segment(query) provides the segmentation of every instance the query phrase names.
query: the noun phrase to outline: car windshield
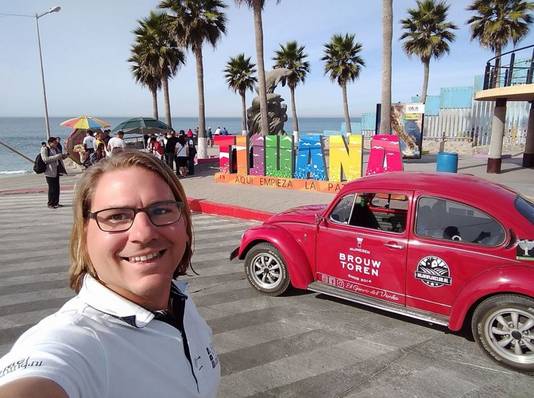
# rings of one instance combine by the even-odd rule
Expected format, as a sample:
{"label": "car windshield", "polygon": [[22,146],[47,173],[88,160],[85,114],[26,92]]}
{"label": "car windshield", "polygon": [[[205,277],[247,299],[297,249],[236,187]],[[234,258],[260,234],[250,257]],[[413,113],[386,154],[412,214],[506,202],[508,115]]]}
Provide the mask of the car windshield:
{"label": "car windshield", "polygon": [[534,203],[533,203],[521,196],[517,196],[515,202],[515,206],[519,213],[523,215],[526,219],[530,221],[530,223],[534,224]]}

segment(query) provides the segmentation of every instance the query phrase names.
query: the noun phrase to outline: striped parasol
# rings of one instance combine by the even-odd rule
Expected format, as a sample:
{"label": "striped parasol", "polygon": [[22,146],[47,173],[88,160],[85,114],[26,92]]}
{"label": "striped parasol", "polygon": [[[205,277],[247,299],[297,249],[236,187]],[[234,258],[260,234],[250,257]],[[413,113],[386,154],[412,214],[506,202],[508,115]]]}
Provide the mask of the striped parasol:
{"label": "striped parasol", "polygon": [[110,127],[109,123],[101,119],[93,117],[85,116],[80,116],[80,117],[69,119],[60,123],[60,126],[66,127],[70,127],[74,129],[99,129],[103,128]]}

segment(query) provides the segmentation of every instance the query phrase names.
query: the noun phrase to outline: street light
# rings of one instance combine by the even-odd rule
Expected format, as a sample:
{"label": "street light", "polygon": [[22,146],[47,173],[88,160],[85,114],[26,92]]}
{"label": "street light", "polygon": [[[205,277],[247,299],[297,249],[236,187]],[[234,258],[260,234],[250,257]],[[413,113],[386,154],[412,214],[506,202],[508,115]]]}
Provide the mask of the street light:
{"label": "street light", "polygon": [[45,119],[47,135],[47,139],[51,138],[48,110],[46,92],[44,72],[42,54],[40,37],[39,24],[39,18],[52,13],[61,11],[61,6],[57,6],[41,14],[35,14],[35,18],[37,31],[38,44],[39,52],[41,73],[43,92],[45,112]]}

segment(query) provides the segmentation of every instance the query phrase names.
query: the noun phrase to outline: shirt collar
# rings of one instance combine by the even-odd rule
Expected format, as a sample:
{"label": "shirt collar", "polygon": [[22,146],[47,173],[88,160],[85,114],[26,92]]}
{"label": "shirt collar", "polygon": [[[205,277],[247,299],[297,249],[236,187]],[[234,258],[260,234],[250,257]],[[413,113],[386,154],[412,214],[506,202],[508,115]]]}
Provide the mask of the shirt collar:
{"label": "shirt collar", "polygon": [[[96,280],[90,274],[85,274],[82,287],[78,295],[85,303],[99,311],[120,319],[134,327],[141,328],[145,327],[155,317],[154,313],[142,307],[123,297],[106,287]],[[187,288],[187,282],[173,280],[171,287],[171,294],[187,298],[185,292]]]}

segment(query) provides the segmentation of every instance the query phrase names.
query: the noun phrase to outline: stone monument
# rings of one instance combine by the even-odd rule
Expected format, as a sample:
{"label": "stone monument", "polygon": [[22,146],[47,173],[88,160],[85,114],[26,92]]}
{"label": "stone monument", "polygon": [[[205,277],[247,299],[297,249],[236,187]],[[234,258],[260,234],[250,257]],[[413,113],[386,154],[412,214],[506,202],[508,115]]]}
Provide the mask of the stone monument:
{"label": "stone monument", "polygon": [[[275,94],[274,90],[280,82],[284,87],[287,77],[293,73],[287,68],[276,68],[266,74],[266,82],[267,102],[269,126],[269,135],[284,134],[284,124],[287,119],[287,106],[284,102],[284,100],[279,94]],[[261,124],[260,103],[259,98],[257,95],[252,101],[252,106],[247,109],[247,118],[249,133],[251,135],[261,132]],[[255,92],[259,92],[257,86]]]}

